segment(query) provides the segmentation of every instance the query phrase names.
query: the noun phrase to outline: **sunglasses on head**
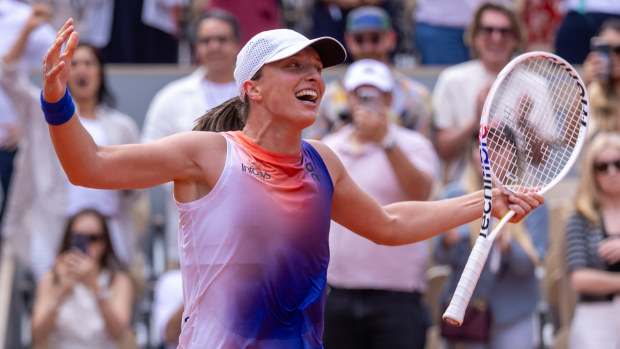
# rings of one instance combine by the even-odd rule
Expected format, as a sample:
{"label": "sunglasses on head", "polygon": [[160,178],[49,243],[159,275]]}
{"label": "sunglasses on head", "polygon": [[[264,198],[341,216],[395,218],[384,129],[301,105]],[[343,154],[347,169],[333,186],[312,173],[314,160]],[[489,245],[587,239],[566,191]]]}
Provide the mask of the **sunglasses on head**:
{"label": "sunglasses on head", "polygon": [[381,39],[381,35],[378,33],[372,33],[370,34],[364,34],[366,35],[360,34],[354,35],[354,39],[357,44],[360,45],[364,44],[366,41],[375,45],[379,43]]}
{"label": "sunglasses on head", "polygon": [[504,36],[513,35],[513,29],[510,27],[503,27],[487,26],[481,25],[479,28],[479,32],[485,35],[491,36],[494,32],[498,32],[501,36]]}
{"label": "sunglasses on head", "polygon": [[615,167],[616,171],[620,170],[620,159],[617,159],[612,161],[606,162],[595,162],[594,165],[594,169],[598,172],[608,172],[608,171],[610,167]]}

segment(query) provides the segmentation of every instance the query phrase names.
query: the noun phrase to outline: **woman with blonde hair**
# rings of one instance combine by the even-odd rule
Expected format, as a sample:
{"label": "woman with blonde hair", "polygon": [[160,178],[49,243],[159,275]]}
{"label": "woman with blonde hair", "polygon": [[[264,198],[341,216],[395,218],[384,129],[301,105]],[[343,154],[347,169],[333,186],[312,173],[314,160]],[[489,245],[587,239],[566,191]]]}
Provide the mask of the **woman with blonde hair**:
{"label": "woman with blonde hair", "polygon": [[[539,283],[535,275],[535,270],[544,256],[547,246],[548,225],[549,221],[547,207],[543,205],[535,210],[523,221],[505,226],[496,239],[474,291],[470,305],[481,308],[481,304],[490,309],[491,317],[488,334],[488,340],[460,340],[453,338],[445,338],[448,349],[461,345],[468,349],[479,348],[497,349],[506,348],[506,343],[511,343],[511,347],[524,349],[533,348],[534,316],[535,307],[539,298]],[[437,263],[450,265],[452,271],[444,286],[440,301],[442,308],[447,306],[460,278],[474,243],[480,232],[481,219],[472,222],[445,232],[434,239],[434,257]],[[470,154],[465,174],[461,180],[447,185],[441,195],[442,198],[450,198],[481,190],[483,183],[476,133],[470,143]],[[514,144],[514,136],[507,127],[495,133],[507,142]],[[497,176],[505,175],[499,172]],[[468,321],[467,314],[464,322]],[[502,148],[511,149],[507,146]]]}
{"label": "woman with blonde hair", "polygon": [[620,134],[613,132],[603,132],[594,136],[583,154],[580,180],[575,201],[575,210],[569,218],[567,225],[566,248],[567,267],[572,288],[580,294],[571,326],[570,337],[570,348],[605,348],[616,349],[620,348],[620,322],[617,317],[620,312],[620,238]]}

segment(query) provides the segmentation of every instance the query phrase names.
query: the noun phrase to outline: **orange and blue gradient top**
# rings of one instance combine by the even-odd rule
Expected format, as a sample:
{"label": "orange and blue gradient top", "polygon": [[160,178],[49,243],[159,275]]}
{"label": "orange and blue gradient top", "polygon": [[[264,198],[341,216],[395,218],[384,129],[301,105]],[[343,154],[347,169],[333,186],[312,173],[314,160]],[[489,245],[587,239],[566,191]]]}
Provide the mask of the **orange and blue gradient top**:
{"label": "orange and blue gradient top", "polygon": [[180,213],[179,241],[185,309],[179,348],[240,348],[244,347],[269,348],[321,348],[327,265],[329,261],[328,237],[330,222],[333,184],[321,157],[311,145],[303,140],[300,154],[287,155],[272,153],[260,147],[239,131],[223,133],[227,140],[227,159],[222,175],[210,193],[201,199],[187,203],[177,203]]}

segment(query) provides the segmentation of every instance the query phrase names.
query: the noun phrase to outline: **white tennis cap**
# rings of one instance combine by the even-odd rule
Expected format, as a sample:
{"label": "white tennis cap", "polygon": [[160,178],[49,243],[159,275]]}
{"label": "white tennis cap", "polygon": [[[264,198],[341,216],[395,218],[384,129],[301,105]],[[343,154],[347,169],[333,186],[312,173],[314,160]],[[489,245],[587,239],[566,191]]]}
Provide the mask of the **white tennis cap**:
{"label": "white tennis cap", "polygon": [[309,46],[313,47],[319,55],[324,67],[325,68],[342,63],[346,57],[346,52],[343,46],[336,40],[330,37],[322,37],[310,40],[301,34],[289,29],[275,29],[262,32],[254,36],[246,43],[237,56],[235,71],[234,76],[239,95],[242,100],[244,95],[243,86],[244,82],[250,80],[263,65],[289,57]]}
{"label": "white tennis cap", "polygon": [[385,92],[392,92],[394,83],[392,74],[389,67],[385,64],[379,61],[371,59],[365,59],[356,61],[350,65],[346,72],[343,82],[344,86],[347,91],[351,91],[363,85],[368,85],[373,86]]}

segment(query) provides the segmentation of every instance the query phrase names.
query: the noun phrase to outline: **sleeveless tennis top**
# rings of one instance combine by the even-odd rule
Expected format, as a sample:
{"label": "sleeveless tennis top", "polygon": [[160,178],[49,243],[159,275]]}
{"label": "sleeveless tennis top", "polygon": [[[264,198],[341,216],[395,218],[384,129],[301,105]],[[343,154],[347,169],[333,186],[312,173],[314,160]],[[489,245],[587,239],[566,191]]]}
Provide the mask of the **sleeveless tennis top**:
{"label": "sleeveless tennis top", "polygon": [[179,243],[185,309],[178,348],[271,348],[322,348],[323,318],[327,266],[329,259],[328,237],[333,189],[331,178],[320,156],[312,146],[302,140],[302,153],[295,155],[276,154],[261,148],[239,131],[222,133],[227,141],[226,163],[220,178],[209,194],[193,202],[176,204],[180,212]]}

